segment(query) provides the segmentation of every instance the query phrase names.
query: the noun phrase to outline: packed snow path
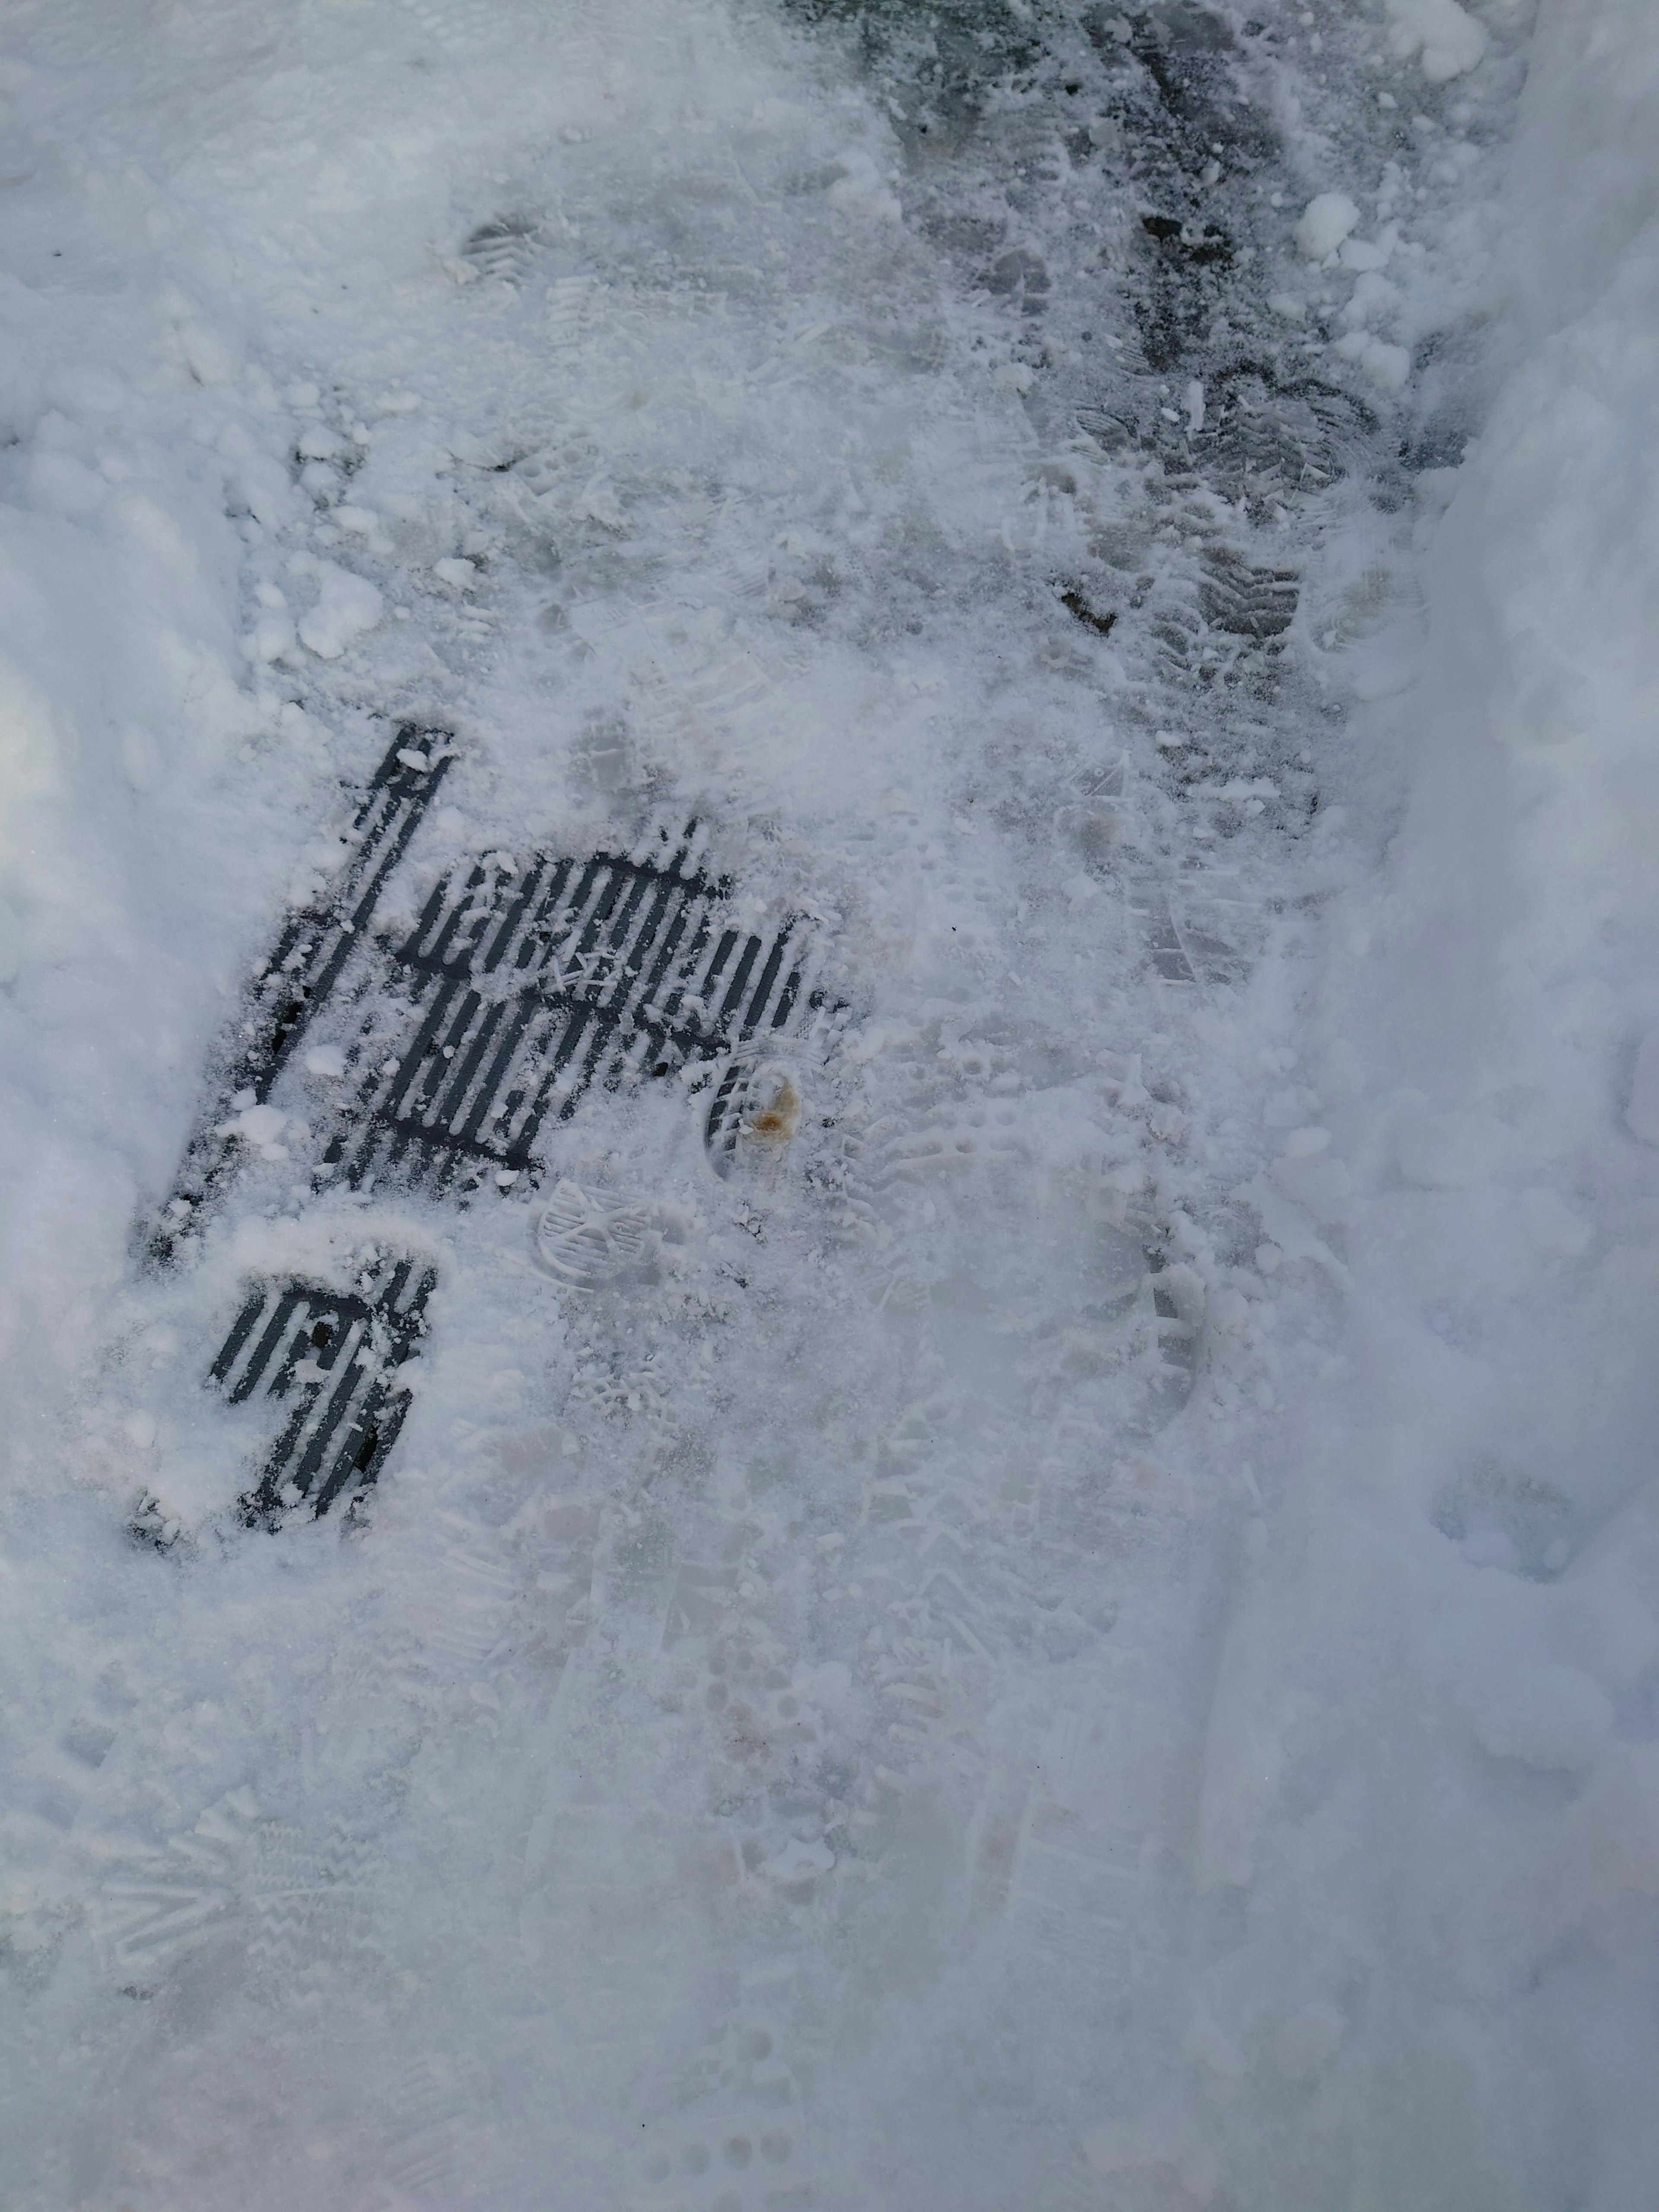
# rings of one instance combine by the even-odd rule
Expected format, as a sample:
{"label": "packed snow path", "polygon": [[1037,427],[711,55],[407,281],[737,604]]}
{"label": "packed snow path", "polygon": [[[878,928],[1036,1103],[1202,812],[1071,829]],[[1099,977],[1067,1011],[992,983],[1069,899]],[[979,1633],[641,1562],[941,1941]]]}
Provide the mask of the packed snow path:
{"label": "packed snow path", "polygon": [[[1321,9],[605,6],[370,5],[15,12],[5,494],[17,509],[16,790],[37,811],[5,921],[40,1192],[14,1240],[15,1346],[6,2129],[15,2202],[33,2206],[1024,2207],[1505,2203],[1476,2100],[1401,2148],[1430,2094],[1395,2085],[1385,1911],[1334,1878],[1297,1929],[1291,1844],[1248,1919],[1261,1560],[1304,1413],[1344,1373],[1349,1170],[1301,1055],[1322,923],[1397,820],[1399,779],[1353,750],[1352,714],[1401,683],[1417,551],[1490,401],[1489,205],[1525,54],[1518,24],[1440,0]],[[1572,1536],[1548,1496],[1474,1478],[1440,1492],[1436,1538],[1559,1574]],[[1424,1112],[1401,1138],[1413,1187],[1443,1188],[1459,1128]]]}

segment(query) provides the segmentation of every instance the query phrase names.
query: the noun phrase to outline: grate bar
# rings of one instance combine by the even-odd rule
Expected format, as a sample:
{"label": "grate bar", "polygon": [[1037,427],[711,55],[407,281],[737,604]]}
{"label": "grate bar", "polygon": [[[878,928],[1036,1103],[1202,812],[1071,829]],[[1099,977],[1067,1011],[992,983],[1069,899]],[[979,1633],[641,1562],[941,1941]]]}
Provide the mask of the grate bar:
{"label": "grate bar", "polygon": [[[406,1257],[384,1267],[371,1295],[361,1297],[300,1283],[262,1286],[249,1295],[210,1373],[220,1384],[234,1370],[259,1316],[274,1301],[276,1310],[228,1400],[242,1403],[258,1389],[279,1403],[288,1400],[309,1355],[315,1361],[265,1459],[258,1485],[240,1501],[246,1523],[274,1527],[302,1504],[321,1518],[347,1487],[366,1488],[374,1481],[406,1416],[410,1397],[397,1372],[415,1355],[426,1328],[426,1306],[437,1279],[432,1268]],[[281,1361],[273,1367],[272,1353],[295,1314],[300,1320]]]}
{"label": "grate bar", "polygon": [[787,929],[781,932],[775,940],[754,994],[743,1018],[740,1034],[746,1037],[757,1027],[783,962],[788,939]]}
{"label": "grate bar", "polygon": [[251,1395],[300,1300],[300,1292],[292,1290],[281,1296],[240,1378],[229,1393],[230,1403],[241,1403]]}
{"label": "grate bar", "polygon": [[232,1098],[250,1091],[257,1103],[264,1103],[318,1007],[331,993],[364,938],[379,896],[448,770],[453,756],[447,732],[408,723],[400,726],[357,802],[349,835],[355,849],[324,902],[289,917],[250,989],[240,1035],[230,1048],[215,1110],[192,1132],[163,1212],[142,1232],[142,1249],[152,1262],[169,1261],[200,1207],[217,1194],[230,1169],[234,1140],[220,1133]]}

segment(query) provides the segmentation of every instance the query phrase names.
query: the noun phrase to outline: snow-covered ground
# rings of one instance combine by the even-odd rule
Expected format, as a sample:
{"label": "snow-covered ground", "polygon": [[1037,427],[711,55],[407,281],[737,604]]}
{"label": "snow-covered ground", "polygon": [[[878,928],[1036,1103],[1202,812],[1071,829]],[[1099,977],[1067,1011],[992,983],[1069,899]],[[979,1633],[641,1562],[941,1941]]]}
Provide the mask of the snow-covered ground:
{"label": "snow-covered ground", "polygon": [[[1638,0],[1328,1],[1237,8],[665,0],[13,0],[0,31],[0,1133],[6,1460],[0,1550],[0,2201],[27,2212],[410,2208],[1230,2212],[1648,2207],[1659,2149],[1659,1524],[1647,1462],[1659,1297],[1659,912],[1650,884],[1659,627],[1659,29]],[[789,1014],[752,1062],[747,1118],[708,1137],[728,1038],[590,1086],[474,1195],[324,1161],[365,1072],[418,1030],[417,916],[458,868],[468,915],[516,912],[555,860],[673,850],[690,823],[714,945],[788,941]],[[210,1373],[246,1297],[292,1281],[337,1301],[402,1262],[435,1276],[403,1423],[372,1490],[244,1513],[283,1409]],[[389,750],[440,785],[298,1050],[244,1087],[261,961],[352,882],[356,797]]]}

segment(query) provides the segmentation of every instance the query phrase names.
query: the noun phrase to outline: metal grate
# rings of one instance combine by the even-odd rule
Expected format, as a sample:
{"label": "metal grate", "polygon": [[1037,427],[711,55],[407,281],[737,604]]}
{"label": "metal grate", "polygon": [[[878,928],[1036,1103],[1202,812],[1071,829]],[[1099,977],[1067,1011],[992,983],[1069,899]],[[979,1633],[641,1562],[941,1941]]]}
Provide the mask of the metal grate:
{"label": "metal grate", "polygon": [[158,1261],[170,1259],[202,1206],[220,1194],[235,1154],[221,1128],[239,1096],[263,1104],[317,1009],[331,994],[362,939],[380,891],[402,856],[453,757],[447,732],[404,725],[398,732],[362,796],[345,837],[353,850],[326,897],[290,916],[271,952],[255,973],[212,1114],[192,1133],[167,1206],[146,1240],[149,1256]]}
{"label": "metal grate", "polygon": [[[492,1172],[504,1187],[538,1168],[537,1139],[549,1119],[569,1116],[586,1091],[732,1054],[751,1064],[759,1048],[823,1002],[805,987],[805,932],[793,918],[769,936],[744,930],[729,917],[730,882],[703,872],[700,826],[654,833],[629,854],[534,855],[522,866],[500,854],[462,864],[440,878],[407,940],[396,947],[370,933],[374,904],[450,763],[447,734],[404,726],[361,797],[347,836],[352,853],[329,896],[290,919],[252,985],[214,1108],[191,1139],[166,1212],[147,1240],[152,1259],[167,1261],[228,1179],[235,1153],[226,1119],[267,1102],[312,1018],[329,999],[356,1010],[359,1028],[344,1060],[356,1082],[326,1130],[319,1178],[367,1189],[383,1179],[462,1197]],[[290,1279],[252,1289],[210,1373],[232,1404],[271,1397],[288,1415],[241,1509],[247,1524],[273,1526],[303,1509],[318,1516],[373,1484],[400,1430],[408,1402],[397,1375],[422,1334],[434,1272],[407,1260],[389,1264],[347,1296]]]}
{"label": "metal grate", "polygon": [[303,1507],[320,1519],[343,1494],[372,1486],[401,1428],[408,1404],[408,1379],[399,1376],[425,1331],[425,1307],[437,1279],[433,1269],[403,1258],[362,1279],[359,1295],[344,1294],[296,1282],[259,1285],[251,1291],[211,1370],[211,1379],[234,1405],[263,1395],[289,1407],[288,1419],[266,1456],[261,1481],[240,1503],[246,1524],[273,1527]]}
{"label": "metal grate", "polygon": [[568,1117],[592,1085],[617,1089],[631,1078],[661,1073],[787,1029],[802,1001],[805,940],[793,921],[769,938],[736,928],[720,913],[731,885],[697,869],[695,823],[672,844],[665,835],[629,856],[602,854],[583,860],[537,854],[524,866],[491,857],[447,874],[434,889],[412,934],[395,955],[410,1018],[400,1044],[387,1056],[383,1041],[356,1051],[374,1059],[325,1150],[324,1166],[359,1188],[394,1172],[416,1188],[469,1189],[491,1171],[509,1178],[534,1166],[537,1137],[549,1116]]}

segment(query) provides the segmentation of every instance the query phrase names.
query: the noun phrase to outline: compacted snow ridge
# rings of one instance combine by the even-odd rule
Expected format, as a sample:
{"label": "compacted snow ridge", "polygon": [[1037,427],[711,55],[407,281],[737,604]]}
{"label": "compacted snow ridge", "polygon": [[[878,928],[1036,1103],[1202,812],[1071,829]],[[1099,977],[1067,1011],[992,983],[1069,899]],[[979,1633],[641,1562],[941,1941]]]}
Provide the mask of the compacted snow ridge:
{"label": "compacted snow ridge", "polygon": [[0,2197],[20,2212],[1635,2212],[1651,2203],[1659,1835],[1659,1537],[1650,1477],[1659,1031],[1651,865],[1659,37],[1635,0],[13,0],[0,35],[0,962],[5,1474],[0,1517]]}

